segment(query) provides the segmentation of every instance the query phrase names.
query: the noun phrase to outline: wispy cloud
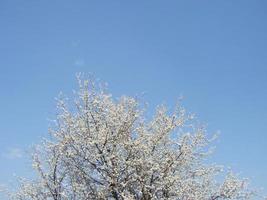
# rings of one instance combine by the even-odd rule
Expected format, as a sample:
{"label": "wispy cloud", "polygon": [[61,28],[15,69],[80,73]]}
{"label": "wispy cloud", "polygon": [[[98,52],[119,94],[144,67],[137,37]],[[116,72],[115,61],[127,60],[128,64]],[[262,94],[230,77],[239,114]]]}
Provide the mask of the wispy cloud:
{"label": "wispy cloud", "polygon": [[2,153],[2,157],[3,157],[7,159],[18,159],[23,157],[24,151],[23,153],[22,149],[18,148],[8,148],[7,151]]}
{"label": "wispy cloud", "polygon": [[75,59],[74,65],[79,67],[80,66],[84,66],[85,65],[85,61],[82,59],[77,59],[76,61]]}
{"label": "wispy cloud", "polygon": [[73,47],[78,47],[80,44],[80,40],[74,40],[76,41],[72,41],[71,44]]}

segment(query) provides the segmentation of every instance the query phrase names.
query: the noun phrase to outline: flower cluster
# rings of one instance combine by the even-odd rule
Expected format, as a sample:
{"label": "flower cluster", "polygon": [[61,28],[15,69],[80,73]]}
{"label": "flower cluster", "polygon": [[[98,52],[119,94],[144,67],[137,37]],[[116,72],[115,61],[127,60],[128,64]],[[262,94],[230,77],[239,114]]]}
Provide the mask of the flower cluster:
{"label": "flower cluster", "polygon": [[248,191],[245,181],[237,179],[231,172],[220,182],[216,177],[222,173],[221,167],[207,164],[204,160],[209,153],[208,145],[210,141],[206,137],[206,132],[204,128],[196,125],[191,115],[188,115],[182,107],[178,105],[173,114],[169,114],[164,106],[158,107],[155,116],[150,120],[144,119],[144,110],[137,99],[129,97],[122,97],[117,100],[103,89],[92,82],[87,80],[79,80],[80,88],[72,105],[68,105],[61,97],[58,101],[59,112],[55,124],[49,131],[53,139],[44,141],[36,150],[33,156],[33,167],[38,173],[38,178],[34,181],[23,181],[18,191],[12,194],[9,198],[24,200],[83,200],[94,199],[139,200],[165,199],[176,200],[210,200],[233,199],[251,199],[252,193]]}

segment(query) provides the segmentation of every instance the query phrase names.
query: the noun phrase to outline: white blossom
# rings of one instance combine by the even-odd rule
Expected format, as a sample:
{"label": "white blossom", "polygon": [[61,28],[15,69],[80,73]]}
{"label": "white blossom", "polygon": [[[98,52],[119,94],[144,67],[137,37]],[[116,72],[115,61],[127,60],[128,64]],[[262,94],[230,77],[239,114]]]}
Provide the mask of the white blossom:
{"label": "white blossom", "polygon": [[62,97],[58,101],[58,113],[55,126],[50,129],[51,140],[46,140],[38,147],[33,155],[33,167],[39,174],[35,181],[22,181],[18,191],[9,195],[10,199],[27,200],[85,200],[89,199],[146,200],[154,199],[189,200],[251,199],[253,194],[247,187],[246,182],[237,178],[233,173],[229,173],[221,183],[217,178],[222,172],[222,168],[215,165],[209,165],[204,161],[210,153],[208,147],[210,142],[207,138],[205,128],[196,125],[192,116],[187,114],[183,108],[178,105],[173,114],[169,114],[164,106],[159,106],[152,120],[144,119],[144,110],[137,99],[124,96],[115,101],[105,89],[98,88],[93,81],[79,79],[79,90],[73,104],[69,105]]}

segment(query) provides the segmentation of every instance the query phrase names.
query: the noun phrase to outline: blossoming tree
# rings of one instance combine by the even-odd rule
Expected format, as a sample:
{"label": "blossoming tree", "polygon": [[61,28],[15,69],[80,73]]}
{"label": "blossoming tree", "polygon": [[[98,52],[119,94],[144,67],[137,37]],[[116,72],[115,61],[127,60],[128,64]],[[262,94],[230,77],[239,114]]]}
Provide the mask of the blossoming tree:
{"label": "blossoming tree", "polygon": [[144,110],[136,98],[122,97],[116,100],[105,90],[88,80],[79,80],[80,88],[72,105],[62,98],[58,100],[58,113],[55,125],[49,131],[52,137],[37,147],[33,155],[33,167],[38,173],[36,180],[32,181],[23,180],[18,191],[10,195],[10,199],[29,200],[85,200],[94,199],[139,200],[162,199],[185,200],[211,200],[234,199],[252,199],[252,192],[248,191],[246,181],[238,179],[233,173],[226,173],[224,179],[220,178],[222,173],[221,167],[208,164],[205,160],[209,153],[208,147],[209,141],[206,136],[206,132],[204,128],[196,124],[192,116],[188,115],[181,106],[177,106],[173,114],[169,114],[164,106],[158,107],[156,113],[150,121],[144,118]]}

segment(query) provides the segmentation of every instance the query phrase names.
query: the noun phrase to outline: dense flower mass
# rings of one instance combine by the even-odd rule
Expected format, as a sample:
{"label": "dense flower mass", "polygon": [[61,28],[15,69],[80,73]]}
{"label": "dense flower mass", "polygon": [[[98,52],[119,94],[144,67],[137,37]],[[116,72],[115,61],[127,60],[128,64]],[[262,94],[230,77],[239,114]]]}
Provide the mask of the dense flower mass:
{"label": "dense flower mass", "polygon": [[112,98],[112,96],[91,81],[85,80],[79,80],[80,87],[73,104],[67,105],[66,101],[61,98],[57,101],[59,110],[55,126],[49,131],[52,139],[44,141],[36,150],[33,156],[33,167],[38,173],[38,178],[34,181],[22,181],[18,191],[10,195],[11,199],[28,200],[87,200],[91,199],[142,200],[160,199],[183,200],[211,200],[234,199],[252,199],[252,193],[247,190],[246,182],[237,178],[233,173],[227,173],[223,181],[221,177],[222,171],[221,167],[210,165],[204,160],[209,154],[208,145],[210,141],[205,137],[206,130],[194,122],[192,116],[188,115],[182,107],[178,105],[173,114],[169,114],[164,106],[158,107],[156,113],[151,120],[144,119],[144,112],[137,99],[129,97],[122,97],[118,100]]}

